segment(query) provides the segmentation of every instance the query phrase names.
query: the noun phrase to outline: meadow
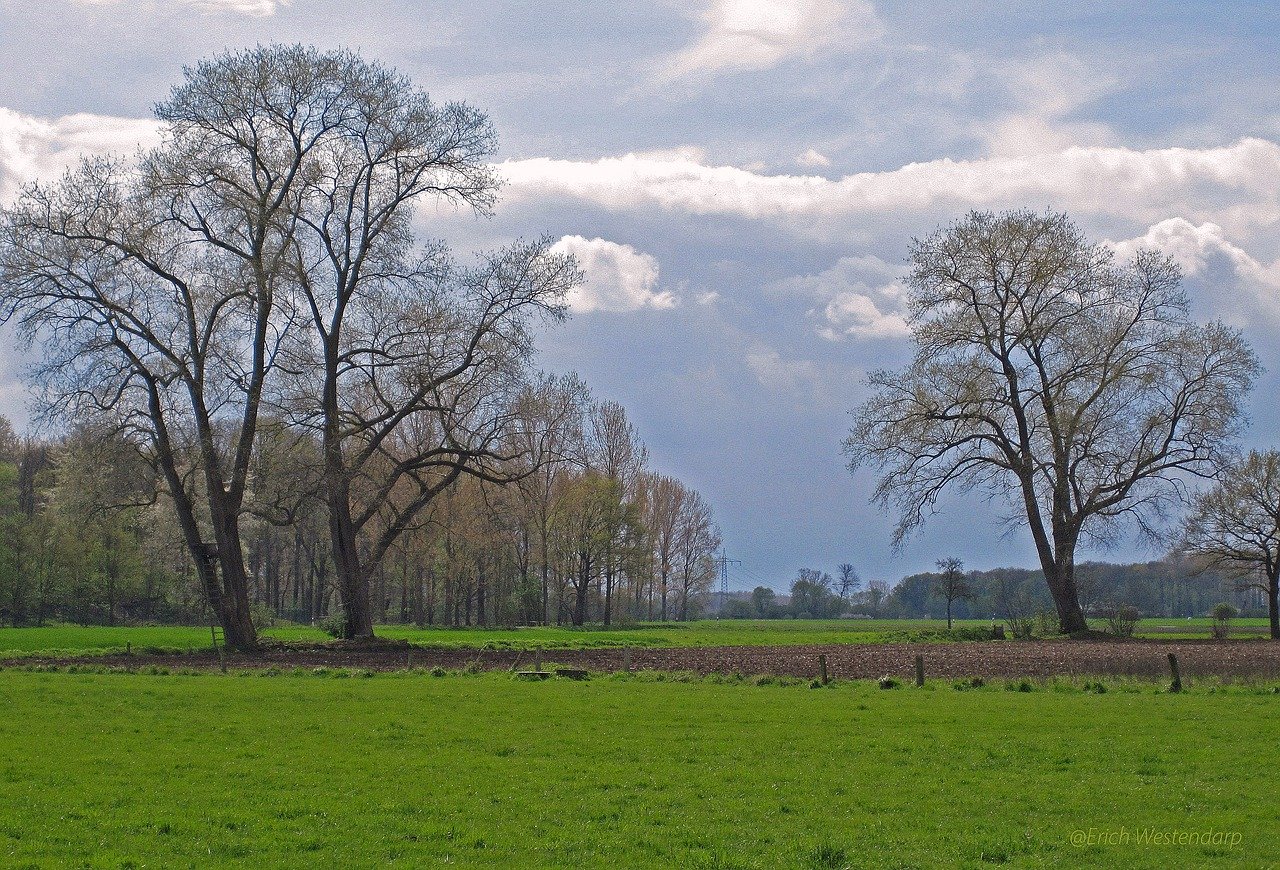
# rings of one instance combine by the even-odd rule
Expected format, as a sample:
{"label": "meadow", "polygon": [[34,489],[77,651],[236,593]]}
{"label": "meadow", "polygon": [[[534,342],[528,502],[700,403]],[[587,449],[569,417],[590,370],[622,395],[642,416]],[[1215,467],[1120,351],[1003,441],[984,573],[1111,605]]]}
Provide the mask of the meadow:
{"label": "meadow", "polygon": [[[786,646],[840,643],[866,643],[939,639],[946,625],[944,620],[842,620],[706,620],[683,623],[647,623],[611,628],[598,627],[426,628],[398,625],[378,626],[377,633],[382,637],[405,640],[428,649],[582,649],[634,647]],[[53,625],[40,627],[0,628],[0,659],[40,654],[99,654],[124,652],[127,644],[133,651],[178,652],[207,649],[212,645],[208,626],[154,626],[124,627]],[[1137,635],[1167,639],[1208,638],[1210,620],[1154,618],[1141,621]],[[288,642],[324,642],[330,638],[317,628],[299,625],[280,625],[263,629],[264,638]],[[1233,634],[1243,637],[1258,637],[1266,632],[1266,619],[1240,619],[1233,621]],[[989,629],[991,620],[956,620],[957,629]]]}
{"label": "meadow", "polygon": [[642,674],[530,683],[505,675],[364,674],[342,670],[213,675],[38,672],[10,669],[0,672],[0,864],[16,867],[175,867],[342,866],[809,868],[962,866],[1239,867],[1280,864],[1275,737],[1276,686],[1198,684],[1177,696],[1144,681],[926,684],[924,688],[879,689],[873,682],[845,682],[813,690],[807,682]]}

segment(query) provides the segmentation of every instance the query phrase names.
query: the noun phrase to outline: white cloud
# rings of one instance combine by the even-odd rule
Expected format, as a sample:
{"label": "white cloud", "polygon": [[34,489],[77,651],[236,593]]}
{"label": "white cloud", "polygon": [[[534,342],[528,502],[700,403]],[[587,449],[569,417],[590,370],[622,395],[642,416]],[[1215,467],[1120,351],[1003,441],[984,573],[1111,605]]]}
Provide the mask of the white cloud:
{"label": "white cloud", "polygon": [[881,36],[883,28],[872,6],[864,0],[711,0],[701,17],[706,29],[695,42],[667,59],[663,78],[670,80],[698,73],[712,73],[730,70],[759,70],[772,68],[790,57],[811,57],[836,45],[847,48]]}
{"label": "white cloud", "polygon": [[812,148],[810,148],[796,158],[796,163],[803,167],[809,168],[826,167],[830,166],[830,160],[824,155]]}
{"label": "white cloud", "polygon": [[1153,225],[1141,236],[1110,244],[1119,258],[1128,259],[1140,249],[1154,249],[1169,255],[1189,277],[1204,277],[1199,284],[1200,295],[1208,297],[1212,307],[1240,326],[1250,320],[1242,303],[1254,303],[1272,318],[1280,316],[1280,260],[1267,265],[1228,239],[1221,226],[1208,222],[1196,225],[1182,218],[1170,218]]}
{"label": "white cloud", "polygon": [[1073,147],[1053,153],[968,160],[943,159],[907,165],[895,170],[854,174],[835,180],[818,176],[766,175],[730,166],[710,166],[688,154],[632,154],[584,162],[541,158],[507,161],[499,167],[509,182],[508,197],[573,198],[618,211],[656,207],[692,215],[720,215],[793,222],[795,218],[822,220],[860,214],[881,215],[913,211],[1050,205],[1069,212],[1119,217],[1147,225],[1176,214],[1198,221],[1211,220],[1236,233],[1280,221],[1280,144],[1248,137],[1225,147],[1139,150],[1119,147]]}
{"label": "white cloud", "polygon": [[557,253],[573,254],[585,276],[584,284],[573,291],[568,300],[571,309],[578,312],[604,311],[627,312],[647,308],[664,309],[674,307],[678,302],[671,292],[657,290],[659,267],[655,258],[628,245],[597,238],[589,239],[576,235],[566,235],[552,247]]}
{"label": "white cloud", "polygon": [[0,107],[0,202],[11,201],[22,184],[39,179],[51,179],[71,167],[82,157],[112,153],[130,154],[139,147],[155,144],[159,139],[159,125],[153,120],[112,117],[82,113],[51,119],[30,116]]}
{"label": "white cloud", "polygon": [[[292,0],[157,0],[145,5],[152,6],[185,6],[208,12],[230,12],[259,17],[265,17],[273,14],[280,8],[288,5]],[[106,6],[123,5],[131,0],[74,0],[83,5]]]}
{"label": "white cloud", "polygon": [[861,339],[884,338],[901,338],[911,334],[905,311],[908,290],[899,277],[901,270],[874,256],[841,258],[833,267],[816,274],[797,277],[775,283],[768,288],[770,292],[804,296],[817,304],[807,312],[816,321],[818,334],[833,342],[847,337]]}

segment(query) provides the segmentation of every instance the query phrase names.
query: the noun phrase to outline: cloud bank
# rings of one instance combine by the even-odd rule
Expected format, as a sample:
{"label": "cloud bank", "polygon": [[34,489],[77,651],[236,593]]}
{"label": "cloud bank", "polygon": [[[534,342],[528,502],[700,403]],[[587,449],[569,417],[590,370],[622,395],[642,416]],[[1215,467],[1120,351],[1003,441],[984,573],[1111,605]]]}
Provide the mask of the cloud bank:
{"label": "cloud bank", "polygon": [[889,171],[860,173],[835,179],[814,175],[767,175],[731,166],[711,166],[687,152],[636,153],[590,161],[539,158],[506,161],[499,168],[509,183],[507,197],[574,199],[615,211],[655,208],[692,215],[713,215],[784,222],[798,218],[824,218],[944,209],[989,208],[1043,204],[1068,211],[1115,216],[1149,224],[1176,215],[1199,221],[1212,219],[1231,232],[1280,220],[1280,145],[1262,138],[1245,138],[1228,146],[1200,149],[1179,147],[1145,150],[1116,147],[1072,147],[1052,153],[964,160],[942,159],[911,164]]}

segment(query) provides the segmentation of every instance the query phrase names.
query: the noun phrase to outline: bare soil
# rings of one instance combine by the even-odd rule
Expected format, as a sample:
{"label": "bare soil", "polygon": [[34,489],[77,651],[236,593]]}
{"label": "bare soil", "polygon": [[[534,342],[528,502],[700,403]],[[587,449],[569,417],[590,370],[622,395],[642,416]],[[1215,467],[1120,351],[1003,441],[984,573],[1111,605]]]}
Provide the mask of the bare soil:
{"label": "bare soil", "polygon": [[[826,655],[828,674],[833,679],[864,679],[890,675],[904,677],[914,674],[914,657],[922,655],[927,678],[989,677],[993,678],[1120,675],[1164,678],[1168,676],[1167,653],[1176,654],[1184,676],[1253,677],[1280,678],[1280,643],[1250,640],[1008,641],[979,642],[858,644],[765,647],[753,646],[698,648],[634,648],[629,651],[632,670],[689,671],[704,675],[712,673],[812,677],[818,673],[820,655]],[[423,649],[400,643],[350,645],[337,643],[325,645],[274,645],[256,656],[226,655],[229,669],[317,667],[393,670],[417,668],[533,670],[535,656],[532,652]],[[186,655],[145,654],[26,659],[9,664],[86,664],[122,667],[218,668],[218,659],[210,650]],[[620,649],[548,650],[542,654],[544,668],[554,665],[603,672],[623,670],[625,652]]]}

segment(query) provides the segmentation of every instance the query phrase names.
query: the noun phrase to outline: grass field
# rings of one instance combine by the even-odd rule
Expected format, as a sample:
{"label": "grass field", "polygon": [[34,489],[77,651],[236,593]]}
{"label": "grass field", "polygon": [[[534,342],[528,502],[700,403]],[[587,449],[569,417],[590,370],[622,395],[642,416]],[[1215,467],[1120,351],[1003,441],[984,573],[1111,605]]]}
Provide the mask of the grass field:
{"label": "grass field", "polygon": [[[697,868],[1010,866],[1259,867],[1280,863],[1275,698],[1266,687],[1197,687],[1190,694],[1170,695],[1150,684],[1115,681],[1103,695],[1070,683],[1028,684],[1032,691],[1009,691],[1001,684],[961,692],[944,683],[885,691],[865,682],[824,688],[629,677],[525,684],[505,675],[431,677],[413,674],[340,679],[323,676],[165,676],[10,672],[0,672],[0,865],[18,867],[266,866],[657,867]],[[1182,833],[1216,840],[1209,845],[1176,843]]]}
{"label": "grass field", "polygon": [[[377,633],[383,637],[405,639],[425,647],[475,649],[484,646],[501,649],[579,649],[628,646],[643,647],[695,647],[753,645],[800,645],[830,643],[872,643],[906,639],[921,632],[938,632],[946,627],[942,620],[706,620],[687,623],[645,624],[620,628],[535,627],[507,629],[457,629],[380,626]],[[210,648],[209,627],[154,626],[120,627],[60,625],[28,628],[0,628],[0,658],[13,658],[38,652],[76,654],[124,651],[127,642],[136,651],[180,651]],[[1209,637],[1209,620],[1145,619],[1139,627],[1138,635],[1171,639]],[[286,641],[327,641],[328,636],[309,626],[281,626],[266,629],[263,636]],[[1266,631],[1266,619],[1239,619],[1232,624],[1238,635],[1253,638]],[[957,628],[988,627],[990,620],[957,620]]]}

